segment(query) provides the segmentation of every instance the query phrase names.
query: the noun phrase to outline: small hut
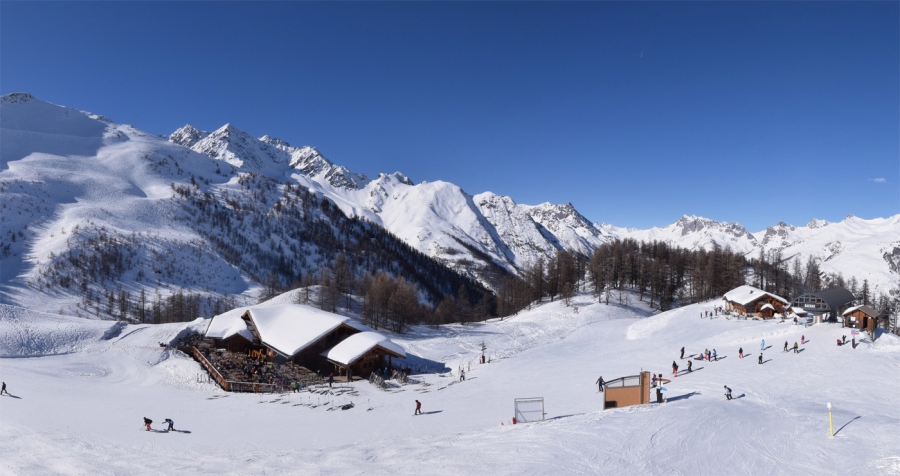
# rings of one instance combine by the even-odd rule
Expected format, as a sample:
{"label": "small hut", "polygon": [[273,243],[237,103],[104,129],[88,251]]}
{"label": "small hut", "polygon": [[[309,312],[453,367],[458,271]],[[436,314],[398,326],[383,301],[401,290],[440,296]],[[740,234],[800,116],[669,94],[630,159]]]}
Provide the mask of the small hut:
{"label": "small hut", "polygon": [[874,334],[877,323],[879,317],[879,313],[871,307],[866,305],[856,306],[847,309],[843,314],[844,326],[856,329],[865,330]]}
{"label": "small hut", "polygon": [[[335,346],[319,354],[336,366],[337,373],[346,375],[348,371],[355,375],[366,375],[379,368],[386,367],[392,367],[392,358],[406,358],[406,354],[403,348],[377,332],[362,332],[350,336]],[[389,362],[384,362],[386,357]]]}
{"label": "small hut", "polygon": [[743,315],[767,318],[772,318],[776,313],[784,315],[784,309],[789,303],[787,300],[775,294],[766,292],[752,286],[744,285],[730,291],[724,295],[725,309],[729,311],[733,311]]}
{"label": "small hut", "polygon": [[604,409],[622,407],[642,404],[646,404],[650,402],[650,388],[651,378],[649,372],[644,371],[637,375],[622,377],[604,383]]}

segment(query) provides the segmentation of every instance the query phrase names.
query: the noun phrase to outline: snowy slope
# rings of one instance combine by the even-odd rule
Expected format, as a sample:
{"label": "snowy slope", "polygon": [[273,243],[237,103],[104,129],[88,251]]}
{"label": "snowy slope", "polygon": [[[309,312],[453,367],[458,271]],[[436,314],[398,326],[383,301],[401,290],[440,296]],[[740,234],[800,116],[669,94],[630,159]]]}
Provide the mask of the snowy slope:
{"label": "snowy slope", "polygon": [[[900,343],[895,336],[883,335],[876,343],[864,342],[856,349],[832,344],[845,331],[832,324],[806,328],[773,322],[700,319],[699,313],[721,303],[702,303],[648,317],[642,306],[628,309],[594,303],[581,295],[578,314],[558,303],[545,304],[507,320],[439,329],[416,328],[408,335],[390,337],[408,351],[410,364],[421,369],[454,369],[454,373],[413,374],[411,385],[392,385],[387,392],[360,381],[349,388],[279,395],[228,394],[196,378],[201,369],[189,358],[158,346],[182,333],[184,325],[127,326],[107,341],[95,336],[84,351],[26,359],[2,358],[3,377],[14,397],[0,397],[0,456],[10,474],[155,474],[164,470],[202,474],[296,474],[297,470],[320,474],[374,473],[457,474],[784,474],[900,474],[896,440],[900,384],[893,376],[900,365]],[[648,370],[670,376],[669,366],[683,345],[688,356],[716,347],[720,361],[694,362],[693,371],[666,384],[668,403],[601,411],[595,380],[601,375],[607,380]],[[511,426],[513,398],[544,396],[546,417],[543,422]],[[768,348],[764,366],[755,362],[761,338],[779,349],[783,341],[799,341],[801,334],[809,340],[796,355]],[[18,310],[22,326],[35,336],[52,326],[41,323],[48,317]],[[177,433],[139,431],[144,415],[159,429],[164,418],[173,418]],[[835,438],[828,438],[827,401],[834,403]],[[481,342],[486,343],[491,364],[477,365]],[[425,415],[412,417],[414,400],[422,401]],[[733,388],[735,401],[723,400],[723,384]],[[458,382],[455,369],[465,366],[467,381]],[[0,330],[7,331],[11,320],[0,318]],[[751,357],[739,360],[737,347],[742,347]],[[82,342],[86,337],[74,331],[72,339]],[[341,411],[339,407],[353,401],[355,407]]]}

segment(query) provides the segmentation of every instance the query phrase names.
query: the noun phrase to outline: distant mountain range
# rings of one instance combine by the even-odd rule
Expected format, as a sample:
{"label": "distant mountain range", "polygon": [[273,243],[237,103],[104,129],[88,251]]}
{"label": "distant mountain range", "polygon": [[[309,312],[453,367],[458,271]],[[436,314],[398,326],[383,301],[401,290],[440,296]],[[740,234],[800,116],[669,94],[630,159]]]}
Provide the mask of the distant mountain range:
{"label": "distant mountain range", "polygon": [[[186,124],[165,139],[116,122],[105,117],[48,103],[21,92],[0,98],[0,197],[3,225],[0,235],[0,289],[3,302],[54,311],[70,306],[75,290],[64,292],[49,284],[45,275],[66,268],[74,250],[103,248],[99,236],[134,243],[134,253],[118,258],[119,280],[133,280],[140,271],[145,280],[138,286],[194,289],[215,294],[244,294],[260,283],[260,269],[243,269],[210,227],[222,225],[219,219],[208,219],[203,226],[184,214],[200,213],[205,199],[226,213],[252,209],[256,215],[229,220],[228,229],[253,242],[249,249],[265,249],[276,261],[279,252],[305,271],[324,264],[325,252],[282,229],[276,237],[259,235],[259,221],[265,221],[286,184],[297,185],[334,204],[349,217],[361,218],[384,229],[410,247],[491,288],[501,273],[520,273],[525,266],[560,249],[589,256],[599,245],[613,239],[662,240],[691,249],[726,246],[752,257],[777,249],[785,260],[816,258],[822,270],[869,280],[874,289],[885,292],[900,283],[900,216],[867,220],[850,216],[837,224],[814,220],[802,228],[781,223],[753,234],[740,225],[686,215],[669,226],[640,230],[590,222],[569,203],[528,205],[488,192],[470,195],[454,184],[441,181],[416,183],[401,173],[381,174],[371,179],[332,162],[312,146],[296,147],[271,136],[255,138],[230,124],[208,133]],[[264,192],[248,190],[248,173],[264,179],[253,182]],[[180,187],[194,187],[188,199]],[[333,221],[335,231],[345,226]]]}

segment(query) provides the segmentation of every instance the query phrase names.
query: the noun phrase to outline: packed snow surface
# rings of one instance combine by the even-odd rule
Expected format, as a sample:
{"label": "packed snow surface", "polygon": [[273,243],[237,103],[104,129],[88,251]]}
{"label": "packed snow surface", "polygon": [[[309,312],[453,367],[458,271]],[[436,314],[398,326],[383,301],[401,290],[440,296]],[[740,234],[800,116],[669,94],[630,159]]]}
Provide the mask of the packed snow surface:
{"label": "packed snow surface", "polygon": [[[505,320],[432,329],[421,326],[392,339],[407,350],[409,364],[428,373],[415,373],[407,386],[391,381],[384,391],[364,381],[330,390],[320,387],[299,394],[228,394],[204,379],[199,365],[182,353],[158,346],[191,330],[204,331],[208,320],[187,324],[129,325],[107,335],[111,323],[60,318],[0,305],[0,333],[3,337],[2,377],[12,395],[0,397],[0,459],[3,473],[22,475],[69,474],[293,474],[297,473],[510,474],[900,474],[898,443],[900,392],[900,340],[886,333],[873,342],[863,339],[856,348],[834,344],[847,330],[834,323],[798,327],[788,322],[699,318],[722,301],[699,304],[653,315],[632,298],[630,307],[595,303],[581,295],[569,308],[557,302],[545,304]],[[647,370],[671,378],[671,362],[679,361],[680,348],[685,346],[685,360],[716,348],[719,361],[693,361],[693,370],[665,384],[668,402],[602,411],[596,378],[614,379]],[[546,416],[543,422],[511,425],[514,398],[544,397]],[[782,342],[801,342],[800,353],[781,353]],[[826,402],[832,402],[835,436],[830,438]],[[179,432],[162,431],[160,421],[172,417]],[[145,416],[154,420],[154,432],[140,431]],[[762,339],[768,343],[762,366],[757,363]],[[484,342],[490,363],[477,364]],[[424,415],[413,417],[414,401],[421,401]],[[724,400],[724,385],[733,389],[734,401]],[[459,382],[458,369],[465,368],[467,379]],[[737,357],[741,347],[748,357]]]}

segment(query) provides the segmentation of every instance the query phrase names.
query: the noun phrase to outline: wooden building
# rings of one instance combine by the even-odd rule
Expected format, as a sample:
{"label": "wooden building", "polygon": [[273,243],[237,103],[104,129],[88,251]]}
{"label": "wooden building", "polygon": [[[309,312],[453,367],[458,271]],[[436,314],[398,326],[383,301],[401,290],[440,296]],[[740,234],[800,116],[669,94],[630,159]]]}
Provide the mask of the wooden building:
{"label": "wooden building", "polygon": [[726,310],[736,312],[742,315],[749,316],[767,318],[775,317],[775,314],[784,315],[785,309],[789,303],[787,300],[775,294],[766,292],[752,286],[744,285],[730,291],[724,295],[725,307]]}
{"label": "wooden building", "polygon": [[866,305],[856,306],[847,309],[843,314],[844,326],[856,329],[865,330],[874,335],[875,330],[878,322],[879,314],[876,310],[871,307]]}
{"label": "wooden building", "polygon": [[[353,319],[299,304],[287,304],[276,306],[261,306],[233,310],[213,318],[206,332],[206,337],[213,339],[215,347],[235,352],[246,352],[261,357],[266,361],[281,364],[289,362],[326,375],[335,370],[337,375],[346,374],[346,369],[353,368],[354,375],[364,376],[376,368],[375,362],[384,367],[384,356],[390,359],[407,357],[403,348]],[[349,350],[364,347],[362,343],[373,343],[359,355],[354,355],[348,360]],[[336,368],[338,362],[328,359],[329,352],[335,349],[342,359]],[[369,337],[351,339],[360,333]]]}
{"label": "wooden building", "polygon": [[618,378],[604,383],[604,409],[615,408],[642,404],[646,404],[650,402],[650,391],[651,377],[649,372],[644,371],[637,375]]}
{"label": "wooden building", "polygon": [[367,375],[374,370],[385,366],[392,367],[392,358],[405,358],[406,354],[403,348],[391,341],[386,337],[376,332],[361,332],[347,338],[335,346],[321,353],[321,355],[334,365],[337,374],[344,375],[349,371],[358,376]]}

